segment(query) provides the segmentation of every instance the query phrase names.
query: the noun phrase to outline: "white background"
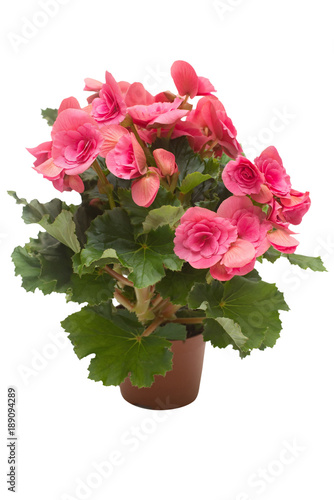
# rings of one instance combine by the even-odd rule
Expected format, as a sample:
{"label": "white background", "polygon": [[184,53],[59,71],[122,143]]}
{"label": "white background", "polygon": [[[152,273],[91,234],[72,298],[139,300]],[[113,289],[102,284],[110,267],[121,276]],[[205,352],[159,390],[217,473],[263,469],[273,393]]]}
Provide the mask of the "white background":
{"label": "white background", "polygon": [[[50,130],[40,116],[40,108],[57,107],[63,98],[75,94],[84,105],[83,80],[86,76],[103,80],[106,68],[119,80],[142,81],[152,93],[174,88],[168,70],[175,59],[189,60],[199,75],[210,78],[237,129],[239,139],[251,159],[269,144],[275,144],[296,189],[311,191],[312,207],[299,229],[299,253],[322,256],[329,271],[334,271],[334,233],[332,219],[333,159],[333,12],[331,0],[226,0],[112,1],[63,0],[54,15],[43,15],[40,1],[18,0],[2,6],[1,121],[1,217],[0,228],[1,276],[1,317],[0,466],[1,498],[12,498],[6,490],[6,394],[8,385],[16,386],[18,393],[18,500],[128,499],[133,498],[158,499],[265,500],[333,498],[333,437],[333,297],[331,273],[316,274],[291,267],[287,261],[259,266],[264,280],[277,282],[292,310],[282,314],[284,329],[276,347],[241,360],[229,348],[223,351],[207,346],[199,399],[187,408],[159,413],[134,407],[122,400],[118,389],[87,380],[88,359],[79,362],[58,322],[80,307],[65,303],[64,296],[26,293],[20,286],[20,278],[15,278],[10,256],[15,245],[22,245],[38,233],[38,227],[25,225],[20,218],[21,210],[6,194],[6,190],[16,190],[20,196],[45,202],[58,195],[49,183],[31,169],[32,157],[24,150],[49,139]],[[101,479],[93,465],[110,460],[115,452],[116,464],[108,477]],[[41,26],[27,33],[27,19]],[[78,194],[65,194],[64,199],[76,203]],[[140,437],[128,440],[140,428]],[[289,445],[295,447],[294,455],[286,450]],[[123,458],[117,463],[117,451]]]}

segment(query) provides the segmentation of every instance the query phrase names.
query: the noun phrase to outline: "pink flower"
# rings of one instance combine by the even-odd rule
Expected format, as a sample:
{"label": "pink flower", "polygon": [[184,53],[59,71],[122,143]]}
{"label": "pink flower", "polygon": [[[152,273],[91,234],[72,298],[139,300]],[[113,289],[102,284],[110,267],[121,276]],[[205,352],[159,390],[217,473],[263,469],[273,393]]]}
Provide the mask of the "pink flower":
{"label": "pink flower", "polygon": [[52,144],[52,140],[47,142],[41,143],[41,144],[34,148],[27,148],[28,152],[35,156],[36,160],[34,163],[35,167],[37,167],[42,164],[51,157]]}
{"label": "pink flower", "polygon": [[178,108],[182,102],[182,99],[177,98],[174,102],[157,102],[147,106],[143,105],[137,105],[128,108],[128,113],[131,117],[134,123],[140,126],[151,128],[166,125],[171,125],[181,118],[188,114],[188,110]]}
{"label": "pink flower", "polygon": [[286,196],[289,194],[291,187],[290,177],[288,176],[284,167],[283,166],[282,161],[275,147],[271,146],[263,151],[260,156],[255,159],[254,162],[259,169],[263,174],[265,179],[265,183],[273,194],[279,197]]}
{"label": "pink flower", "polygon": [[223,264],[219,262],[210,268],[210,273],[212,276],[214,278],[221,281],[227,281],[234,277],[235,275],[240,276],[246,275],[254,269],[256,258],[254,257],[249,263],[241,267],[228,267]]}
{"label": "pink flower", "polygon": [[177,256],[189,262],[191,266],[197,269],[202,269],[207,268],[217,263],[228,250],[237,237],[237,229],[226,219],[219,217],[216,213],[204,208],[198,207],[193,207],[188,209],[181,219],[181,223],[176,230],[174,242],[175,246],[174,251]]}
{"label": "pink flower", "polygon": [[114,149],[118,142],[124,135],[128,135],[129,133],[127,129],[119,125],[111,125],[100,128],[100,132],[103,137],[103,143],[101,148],[100,155],[105,158],[112,149]]}
{"label": "pink flower", "polygon": [[305,213],[309,210],[311,203],[309,192],[302,193],[298,191],[291,189],[289,197],[280,198],[280,202],[282,206],[281,216],[286,222],[291,224],[296,225],[300,224]]}
{"label": "pink flower", "polygon": [[158,192],[160,184],[160,176],[153,168],[149,168],[146,174],[139,179],[134,180],[131,186],[131,191],[133,200],[137,205],[141,206],[146,207],[150,206],[153,202]]}
{"label": "pink flower", "polygon": [[251,163],[248,159],[239,155],[235,161],[230,161],[225,167],[222,174],[222,179],[227,189],[235,195],[246,195],[260,192],[264,179],[263,175],[255,165]]}
{"label": "pink flower", "polygon": [[268,231],[272,229],[272,224],[266,220],[266,214],[262,211],[260,207],[254,206],[251,200],[245,196],[231,196],[222,202],[217,211],[218,216],[229,219],[232,224],[237,228],[238,234],[238,238],[248,241],[252,244],[256,252],[255,256],[257,257],[263,254],[270,246],[267,236]]}
{"label": "pink flower", "polygon": [[161,148],[160,148],[153,151],[153,155],[156,162],[158,168],[163,176],[171,176],[179,170],[175,162],[175,155]]}
{"label": "pink flower", "polygon": [[99,97],[94,99],[92,102],[93,107],[92,114],[93,118],[101,125],[118,124],[125,118],[126,112],[126,105],[119,87],[112,75],[106,71],[106,84],[103,84],[101,89],[99,92]]}
{"label": "pink flower", "polygon": [[116,176],[123,179],[131,179],[136,178],[146,173],[147,170],[145,153],[137,141],[133,133],[128,132],[121,136],[116,145],[106,156],[106,164],[108,169]]}
{"label": "pink flower", "polygon": [[236,158],[242,151],[242,149],[236,138],[237,132],[231,120],[228,116],[222,103],[215,97],[211,95],[200,99],[195,109],[191,111],[187,117],[185,124],[181,122],[181,126],[188,135],[192,136],[191,144],[195,152],[199,151],[207,142],[209,147],[210,142],[215,142],[214,151],[216,156],[220,156],[224,152],[232,158]]}
{"label": "pink flower", "polygon": [[198,77],[193,67],[188,63],[184,61],[178,61],[174,62],[171,68],[171,74],[174,81],[176,87],[180,95],[183,96],[189,95],[190,99],[198,95],[205,95],[215,91],[214,87],[208,79],[203,77]]}
{"label": "pink flower", "polygon": [[51,134],[53,140],[52,151],[52,155],[55,166],[65,170],[68,175],[74,175],[82,173],[89,168],[98,155],[103,142],[103,138],[94,119],[89,116],[85,111],[77,109],[66,109],[59,114],[53,126]]}
{"label": "pink flower", "polygon": [[294,234],[290,229],[281,227],[282,228],[275,228],[268,233],[268,239],[273,247],[277,250],[284,253],[294,253],[299,243],[295,238],[290,235]]}

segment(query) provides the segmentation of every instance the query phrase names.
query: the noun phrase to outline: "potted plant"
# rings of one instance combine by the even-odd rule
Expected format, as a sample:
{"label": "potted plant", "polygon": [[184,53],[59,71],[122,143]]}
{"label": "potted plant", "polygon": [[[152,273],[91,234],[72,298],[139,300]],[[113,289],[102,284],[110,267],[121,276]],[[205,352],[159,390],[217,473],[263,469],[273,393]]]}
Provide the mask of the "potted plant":
{"label": "potted plant", "polygon": [[28,291],[41,290],[44,294],[65,293],[67,300],[87,305],[61,322],[79,359],[94,353],[89,368],[89,378],[107,385],[120,385],[124,398],[136,405],[151,408],[175,408],[189,403],[196,398],[200,381],[205,342],[220,348],[231,346],[244,358],[253,350],[274,346],[281,330],[279,311],[289,309],[282,294],[274,284],[264,282],[255,268],[256,263],[265,259],[273,262],[282,257],[306,270],[325,271],[321,259],[295,254],[298,244],[292,228],[300,223],[310,206],[309,192],[295,191],[276,149],[271,145],[253,161],[245,158],[234,126],[210,81],[197,75],[192,66],[183,61],[176,61],[170,69],[178,94],[167,91],[153,96],[139,83],[117,82],[107,71],[105,83],[90,79],[85,80],[85,90],[91,92],[83,108],[75,97],[64,99],[58,109],[43,109],[42,114],[52,128],[50,141],[28,150],[35,157],[34,170],[52,183],[58,191],[75,191],[81,194],[81,204],[69,205],[57,198],[43,204],[36,200],[29,202],[10,192],[23,207],[23,219],[27,224],[37,223],[44,229],[25,245],[15,248],[12,257],[18,275],[22,276],[22,286]]}

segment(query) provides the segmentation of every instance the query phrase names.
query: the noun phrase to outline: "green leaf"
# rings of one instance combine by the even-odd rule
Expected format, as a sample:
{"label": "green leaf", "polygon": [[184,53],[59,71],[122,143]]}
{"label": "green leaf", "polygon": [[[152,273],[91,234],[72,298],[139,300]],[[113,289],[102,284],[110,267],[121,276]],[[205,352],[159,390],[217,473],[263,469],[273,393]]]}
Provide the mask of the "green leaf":
{"label": "green leaf", "polygon": [[103,274],[95,273],[94,275],[90,274],[86,274],[81,277],[73,273],[70,286],[67,293],[67,300],[80,303],[88,302],[89,305],[96,305],[108,301],[113,297],[115,282],[108,274]]}
{"label": "green leaf", "polygon": [[85,307],[79,312],[71,315],[62,322],[63,328],[70,333],[69,337],[73,345],[78,358],[81,359],[91,354],[96,354],[89,365],[89,378],[96,381],[102,381],[104,385],[120,385],[130,373],[131,383],[138,387],[150,387],[154,381],[154,375],[165,375],[167,371],[172,370],[172,352],[170,351],[171,343],[164,338],[153,335],[142,337],[138,332],[143,332],[144,327],[139,323],[134,314],[131,315],[131,321],[129,321],[129,314],[125,317],[118,313],[106,315],[101,310]]}
{"label": "green leaf", "polygon": [[15,266],[15,276],[21,275],[22,279],[22,287],[29,292],[34,292],[38,287],[44,294],[48,294],[54,291],[56,285],[56,281],[46,282],[40,279],[41,265],[40,259],[27,251],[27,248],[18,246],[14,250],[12,254],[12,260]]}
{"label": "green leaf", "polygon": [[143,224],[146,219],[151,211],[169,205],[173,206],[180,207],[181,203],[176,197],[175,195],[169,192],[162,187],[160,187],[157,195],[153,203],[147,208],[136,205],[133,200],[130,190],[118,189],[118,195],[120,202],[121,207],[125,209],[131,219],[131,223],[134,229],[134,233],[135,235],[139,234],[143,232]]}
{"label": "green leaf", "polygon": [[82,253],[78,253],[73,255],[72,259],[73,263],[73,268],[74,272],[81,276],[84,274],[89,274],[94,272],[98,268],[102,268],[110,264],[114,263],[118,263],[118,259],[115,250],[111,249],[107,249],[102,253],[102,257],[94,261],[89,265],[86,266],[85,262],[82,261]]}
{"label": "green leaf", "polygon": [[84,268],[88,268],[92,264],[104,259],[113,259],[116,255],[114,247],[115,242],[119,239],[133,242],[133,229],[128,216],[125,211],[120,208],[116,208],[112,210],[108,210],[102,215],[95,218],[86,233],[87,239],[86,247],[81,252],[81,261],[79,264],[77,258],[75,263],[77,267],[76,271],[82,273]]}
{"label": "green leaf", "polygon": [[166,325],[155,330],[156,331],[152,334],[163,338],[164,338],[168,340],[186,340],[187,336],[187,330],[185,326],[180,324],[174,323],[167,323]]}
{"label": "green leaf", "polygon": [[130,239],[131,235],[127,239],[119,239],[114,242],[114,248],[121,263],[131,270],[129,278],[137,288],[142,288],[158,283],[165,274],[164,266],[173,270],[178,270],[182,268],[183,261],[174,254],[174,246],[173,242],[174,236],[174,231],[166,225],[141,236],[135,241]]}
{"label": "green leaf", "polygon": [[145,233],[153,229],[154,230],[161,226],[165,225],[169,225],[170,227],[174,227],[176,223],[180,220],[184,213],[184,209],[182,207],[178,207],[167,205],[161,207],[150,211],[143,223],[143,229]]}
{"label": "green leaf", "polygon": [[287,258],[291,264],[297,265],[303,269],[307,269],[308,268],[312,270],[312,271],[325,272],[327,271],[320,257],[311,257],[302,255],[294,254],[283,254],[283,256]]}
{"label": "green leaf", "polygon": [[180,186],[180,190],[183,194],[187,194],[200,184],[205,181],[209,179],[212,179],[212,176],[208,174],[203,174],[199,172],[194,172],[187,175],[182,182]]}
{"label": "green leaf", "polygon": [[210,318],[219,319],[218,323],[224,328],[225,332],[231,336],[234,326],[221,321],[220,318],[228,318],[240,326],[239,337],[241,333],[248,340],[241,344],[234,337],[233,339],[237,347],[244,351],[255,348],[259,348],[264,344],[270,347],[275,343],[281,329],[281,324],[278,310],[289,310],[282,293],[278,291],[277,286],[261,281],[253,281],[237,276],[224,284],[215,281],[210,285],[196,285],[189,295],[189,306],[193,308],[200,308],[206,310],[206,316]]}
{"label": "green leaf", "polygon": [[42,204],[37,200],[33,200],[29,203],[24,199],[18,198],[15,192],[10,191],[9,194],[14,197],[17,203],[25,205],[23,209],[22,218],[26,224],[37,223],[41,225],[49,234],[62,243],[72,249],[74,253],[80,252],[81,246],[75,233],[76,227],[73,218],[73,214],[70,207],[67,207],[65,203],[58,199],[54,199],[48,203]]}
{"label": "green leaf", "polygon": [[58,115],[58,110],[56,109],[47,108],[43,110],[41,110],[42,117],[46,120],[48,125],[51,126],[54,124]]}
{"label": "green leaf", "polygon": [[273,263],[279,258],[282,256],[282,253],[275,249],[271,246],[262,256],[258,258],[261,263],[263,258],[264,258],[272,263]]}
{"label": "green leaf", "polygon": [[193,268],[187,263],[183,267],[181,272],[166,271],[166,275],[160,282],[156,284],[156,289],[158,293],[160,293],[163,298],[169,298],[172,303],[182,305],[187,305],[187,299],[188,295],[195,283],[205,283],[207,271],[202,269],[198,270]]}
{"label": "green leaf", "polygon": [[247,340],[247,338],[242,334],[240,326],[231,320],[227,318],[219,318],[213,319],[209,318],[204,321],[204,326],[203,337],[205,341],[210,341],[214,347],[225,348],[230,345],[235,349],[240,351],[240,350]]}
{"label": "green leaf", "polygon": [[32,239],[23,247],[17,247],[12,254],[12,259],[15,265],[15,273],[22,276],[22,286],[28,291],[35,291],[37,287],[46,295],[54,291],[61,293],[66,292],[69,285],[72,273],[71,256],[72,252],[65,246],[46,233],[40,232],[37,239]]}
{"label": "green leaf", "polygon": [[56,218],[51,224],[49,221],[49,215],[45,215],[39,222],[39,223],[49,234],[62,243],[72,249],[74,253],[78,253],[81,249],[80,244],[75,233],[76,228],[73,219],[73,214],[67,210],[63,210]]}

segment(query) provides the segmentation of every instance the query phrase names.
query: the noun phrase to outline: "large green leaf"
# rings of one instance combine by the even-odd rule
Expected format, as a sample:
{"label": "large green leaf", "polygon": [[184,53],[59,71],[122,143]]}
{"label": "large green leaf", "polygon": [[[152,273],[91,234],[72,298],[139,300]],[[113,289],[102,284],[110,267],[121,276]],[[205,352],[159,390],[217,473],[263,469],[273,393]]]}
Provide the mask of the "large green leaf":
{"label": "large green leaf", "polygon": [[195,269],[185,262],[181,272],[166,271],[166,275],[160,282],[156,284],[156,290],[160,293],[163,298],[169,298],[172,303],[182,305],[187,305],[187,299],[188,295],[195,283],[205,283],[206,281],[207,270],[200,269],[200,270]]}
{"label": "large green leaf", "polygon": [[167,323],[167,324],[163,326],[156,329],[152,335],[154,335],[170,340],[186,340],[187,336],[187,330],[185,325],[183,325],[175,323]]}
{"label": "large green leaf", "polygon": [[15,266],[15,276],[21,275],[22,279],[22,287],[27,291],[34,292],[38,287],[44,294],[48,294],[54,291],[56,285],[56,281],[46,282],[40,279],[41,269],[41,263],[39,258],[28,252],[27,248],[18,246],[14,250],[12,254],[12,260]]}
{"label": "large green leaf", "polygon": [[154,375],[165,375],[172,367],[172,353],[170,349],[171,343],[164,338],[154,335],[142,337],[143,328],[134,315],[129,313],[125,316],[117,312],[106,315],[103,310],[86,307],[79,312],[71,315],[62,322],[63,328],[70,333],[69,337],[73,345],[77,356],[81,359],[91,354],[96,354],[89,365],[89,378],[96,381],[102,381],[104,385],[120,385],[130,373],[131,383],[138,387],[150,387],[154,381]]}
{"label": "large green leaf", "polygon": [[174,231],[166,225],[141,236],[137,240],[123,239],[119,239],[114,242],[114,248],[122,265],[128,267],[131,271],[129,278],[137,288],[141,288],[158,283],[165,274],[165,270],[164,266],[175,271],[181,269],[183,261],[174,254],[173,247]]}
{"label": "large green leaf", "polygon": [[183,180],[180,186],[180,189],[181,193],[186,194],[193,190],[196,187],[200,184],[209,179],[212,179],[212,176],[208,174],[203,174],[199,172],[195,172],[188,174]]}
{"label": "large green leaf", "polygon": [[57,109],[45,108],[47,109],[41,110],[42,117],[46,120],[48,125],[51,126],[53,125],[56,120],[58,114],[58,110]]}
{"label": "large green leaf", "polygon": [[[279,310],[289,310],[282,294],[275,285],[260,281],[254,281],[241,277],[235,277],[224,284],[215,281],[210,285],[199,284],[195,286],[189,295],[189,307],[205,309],[207,317],[214,318],[231,338],[238,348],[244,351],[255,348],[259,348],[264,345],[272,347],[278,337],[281,329],[281,322],[279,318]],[[227,323],[220,318],[228,318],[238,325],[240,329],[231,323]],[[245,342],[243,337],[248,338]]]}

